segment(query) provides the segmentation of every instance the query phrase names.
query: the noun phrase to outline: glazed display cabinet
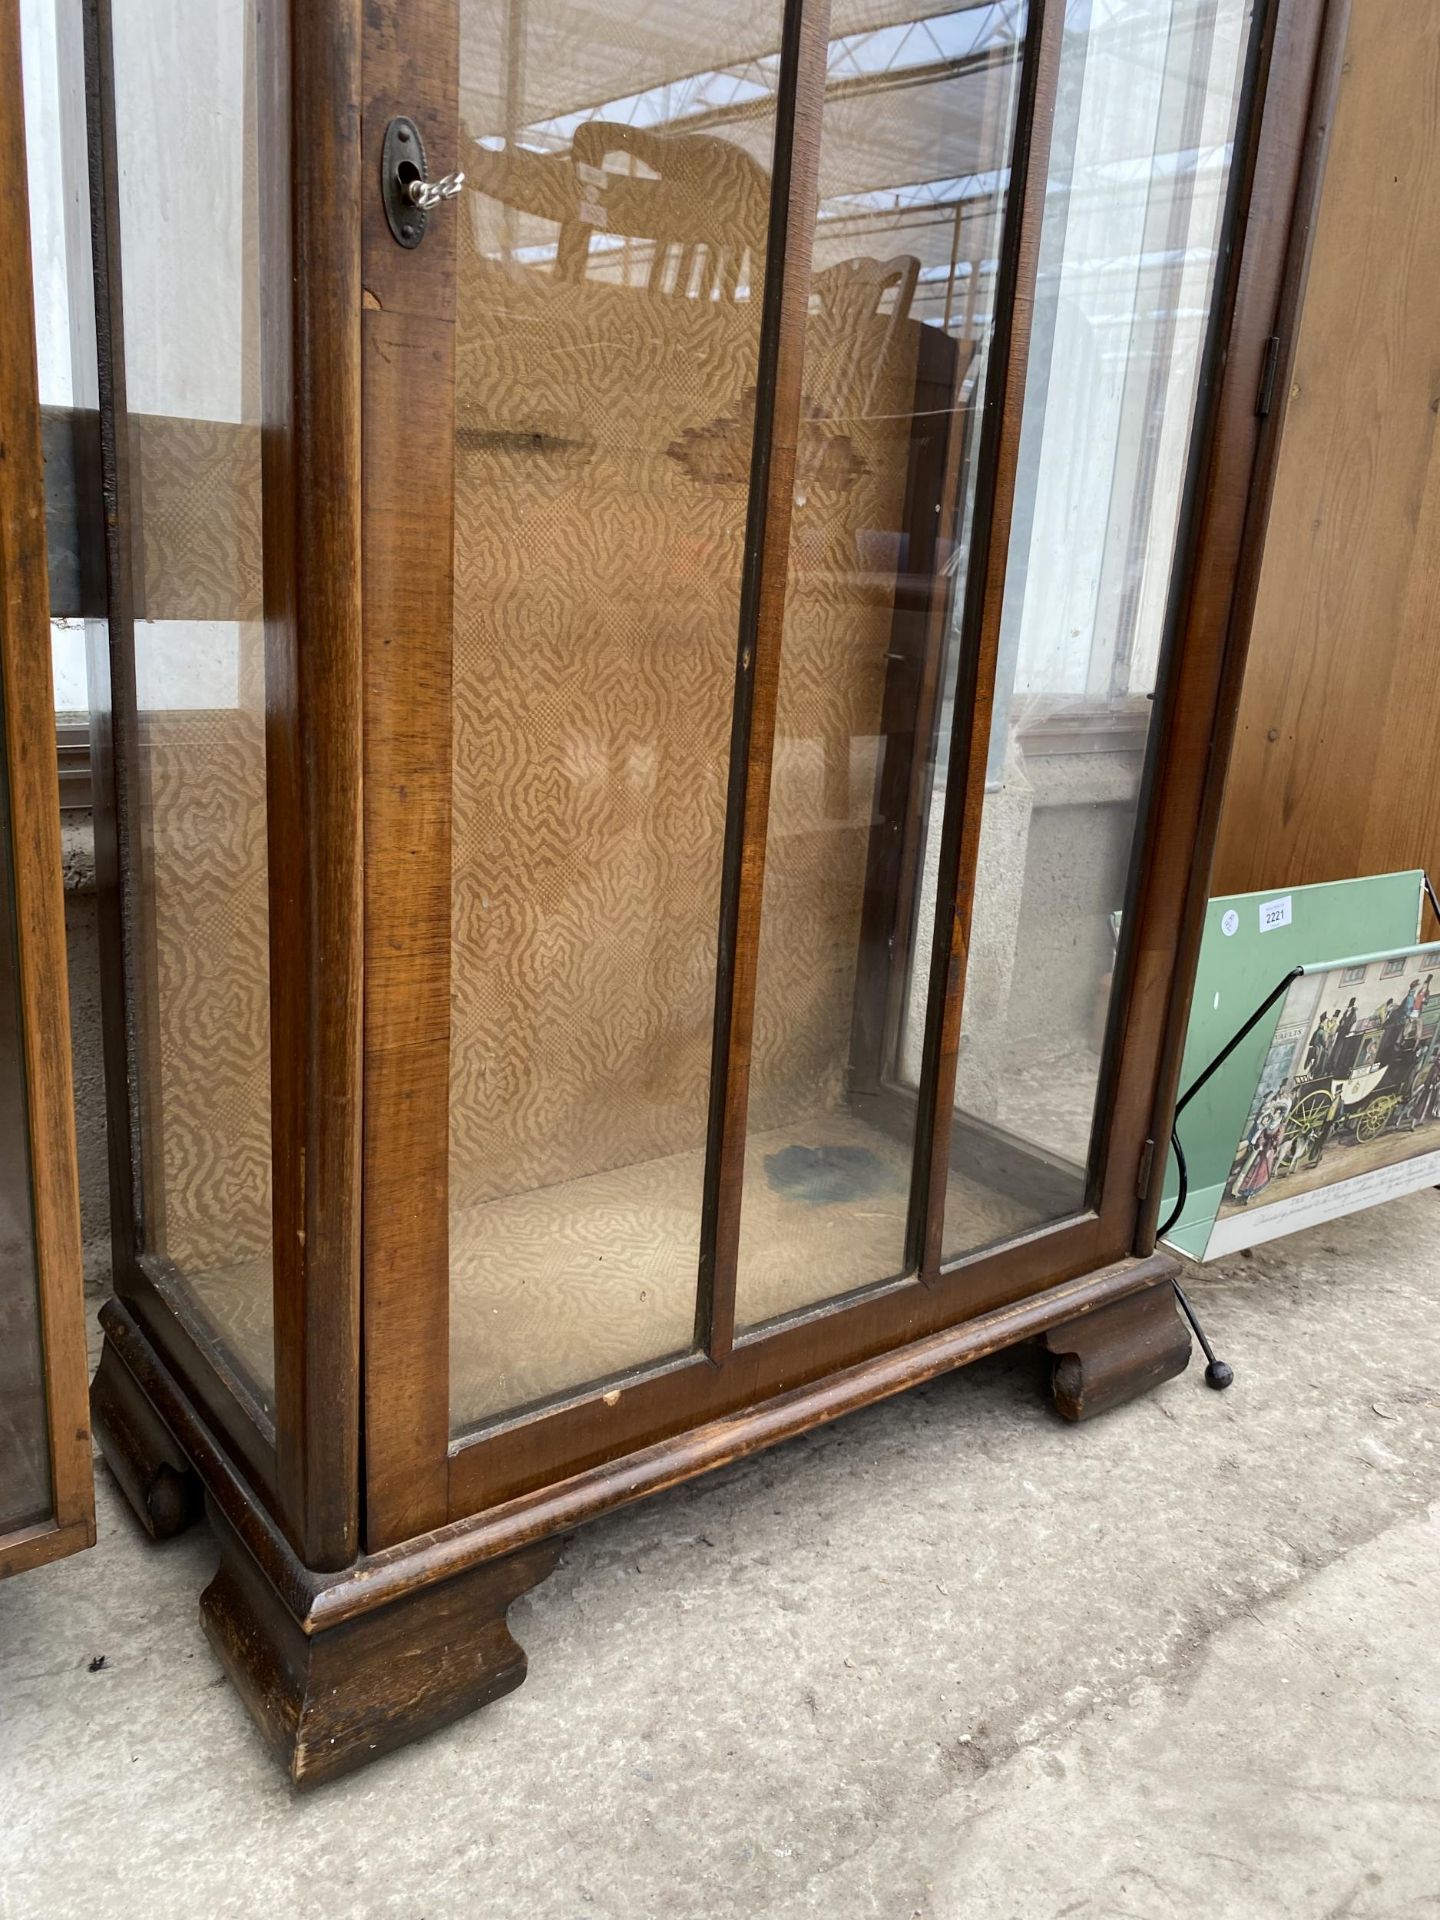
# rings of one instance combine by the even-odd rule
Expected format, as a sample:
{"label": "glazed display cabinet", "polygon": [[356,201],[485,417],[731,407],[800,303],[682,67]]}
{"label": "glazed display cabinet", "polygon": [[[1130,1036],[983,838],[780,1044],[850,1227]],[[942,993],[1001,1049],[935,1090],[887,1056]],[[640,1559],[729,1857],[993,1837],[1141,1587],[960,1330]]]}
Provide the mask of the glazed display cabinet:
{"label": "glazed display cabinet", "polygon": [[201,1610],[219,1656],[299,1783],[337,1773],[517,1685],[525,1666],[504,1619],[577,1523],[1011,1343],[1047,1346],[1060,1412],[1078,1419],[1178,1373],[1190,1352],[1152,1226],[1232,673],[1225,647],[1251,481],[1316,29],[1303,11],[1230,0],[1005,0],[916,12],[914,0],[419,0],[97,1],[88,46],[109,627],[95,666],[117,1267],[92,1405],[101,1446],[146,1525],[164,1535],[208,1509],[221,1557]]}

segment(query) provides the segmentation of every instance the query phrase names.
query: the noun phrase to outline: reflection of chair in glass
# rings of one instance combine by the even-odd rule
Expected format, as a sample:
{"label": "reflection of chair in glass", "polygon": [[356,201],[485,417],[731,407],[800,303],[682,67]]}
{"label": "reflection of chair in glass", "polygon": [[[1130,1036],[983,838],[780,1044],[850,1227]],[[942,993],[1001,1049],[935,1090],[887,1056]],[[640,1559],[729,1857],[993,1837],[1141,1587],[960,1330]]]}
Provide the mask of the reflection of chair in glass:
{"label": "reflection of chair in glass", "polygon": [[863,256],[849,258],[814,274],[812,285],[812,376],[806,383],[810,399],[832,417],[868,411],[895,342],[905,331],[919,276],[920,262],[914,255],[900,255],[884,260]]}
{"label": "reflection of chair in glass", "polygon": [[[598,120],[581,125],[569,153],[543,154],[512,146],[496,153],[463,139],[469,186],[511,208],[558,225],[555,277],[571,281],[612,277],[602,269],[607,256],[616,262],[615,279],[625,280],[616,241],[650,243],[647,289],[681,298],[734,301],[752,281],[764,250],[770,195],[770,174],[741,147],[712,135],[667,133]],[[624,155],[627,170],[607,169],[606,160]]]}
{"label": "reflection of chair in glass", "polygon": [[[580,187],[574,216],[562,226],[556,265],[558,278],[584,279],[593,236],[598,231],[653,243],[647,286],[651,292],[734,301],[744,278],[763,257],[771,184],[768,172],[737,144],[711,135],[659,132],[595,119],[577,129],[570,158]],[[648,170],[644,173],[607,171],[606,159],[619,153]]]}

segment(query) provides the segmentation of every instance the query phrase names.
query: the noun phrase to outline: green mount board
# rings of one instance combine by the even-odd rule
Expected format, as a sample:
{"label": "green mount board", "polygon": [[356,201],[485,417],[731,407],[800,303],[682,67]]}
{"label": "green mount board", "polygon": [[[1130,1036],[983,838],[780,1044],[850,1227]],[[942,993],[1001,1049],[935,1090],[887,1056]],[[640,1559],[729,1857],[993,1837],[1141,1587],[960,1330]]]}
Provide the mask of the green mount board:
{"label": "green mount board", "polygon": [[[1423,904],[1423,875],[1417,871],[1212,899],[1207,909],[1179,1085],[1182,1094],[1287,973],[1330,956],[1409,948],[1418,944]],[[1195,1259],[1201,1258],[1222,1197],[1236,1147],[1271,1041],[1278,1011],[1260,1022],[1179,1117],[1179,1131],[1190,1180],[1186,1207],[1165,1241]],[[1167,1219],[1179,1188],[1173,1152],[1169,1158],[1159,1218]],[[1233,913],[1234,933],[1224,931]]]}

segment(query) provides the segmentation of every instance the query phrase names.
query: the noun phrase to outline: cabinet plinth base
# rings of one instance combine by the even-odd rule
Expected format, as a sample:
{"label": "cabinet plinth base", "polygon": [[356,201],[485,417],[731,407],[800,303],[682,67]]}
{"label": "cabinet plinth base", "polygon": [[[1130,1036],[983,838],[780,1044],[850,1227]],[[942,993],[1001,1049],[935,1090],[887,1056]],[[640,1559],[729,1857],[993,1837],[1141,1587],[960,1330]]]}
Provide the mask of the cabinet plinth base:
{"label": "cabinet plinth base", "polygon": [[516,1688],[526,1676],[526,1656],[507,1628],[508,1605],[554,1570],[559,1546],[551,1541],[481,1565],[434,1586],[420,1587],[378,1609],[320,1631],[303,1630],[212,1500],[207,1511],[222,1552],[218,1571],[200,1599],[202,1621],[212,1645],[295,1786],[304,1789],[353,1770],[377,1756],[461,1717]]}
{"label": "cabinet plinth base", "polygon": [[200,1519],[204,1505],[202,1484],[183,1452],[107,1336],[90,1391],[92,1430],[106,1462],[136,1516],[152,1539],[163,1540],[180,1534]]}
{"label": "cabinet plinth base", "polygon": [[318,1570],[305,1565],[269,1497],[231,1454],[187,1385],[125,1303],[111,1300],[101,1311],[107,1346],[94,1389],[95,1429],[122,1485],[151,1533],[161,1538],[199,1515],[198,1485],[221,1552],[218,1571],[201,1598],[202,1621],[216,1652],[294,1783],[303,1789],[333,1778],[503,1695],[523,1680],[527,1661],[506,1625],[507,1608],[554,1568],[563,1535],[591,1519],[1005,1348],[1038,1339],[1055,1355],[1055,1404],[1070,1419],[1087,1417],[1174,1376],[1188,1363],[1191,1342],[1174,1304],[1169,1257],[1153,1254],[1116,1263],[934,1331],[676,1434],[668,1434],[483,1509],[463,1511],[434,1531],[362,1555],[344,1569]]}
{"label": "cabinet plinth base", "polygon": [[1184,1371],[1191,1357],[1191,1337],[1178,1309],[1169,1279],[1045,1330],[1041,1341],[1053,1358],[1052,1391],[1056,1410],[1070,1422],[1088,1419],[1145,1392]]}

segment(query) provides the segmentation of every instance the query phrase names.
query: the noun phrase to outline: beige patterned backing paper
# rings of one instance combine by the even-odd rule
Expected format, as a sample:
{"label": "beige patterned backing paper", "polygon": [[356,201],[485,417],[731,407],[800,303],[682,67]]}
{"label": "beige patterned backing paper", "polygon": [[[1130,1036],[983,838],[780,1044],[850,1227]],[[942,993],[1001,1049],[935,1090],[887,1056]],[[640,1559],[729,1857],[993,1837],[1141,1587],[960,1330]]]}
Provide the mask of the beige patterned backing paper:
{"label": "beige patterned backing paper", "polygon": [[262,613],[260,429],[253,425],[152,415],[131,415],[130,423],[137,473],[140,603],[136,614],[149,620],[258,621]]}
{"label": "beige patterned backing paper", "polygon": [[451,1208],[663,1155],[696,1143],[708,1086],[717,914],[746,487],[694,480],[685,461],[684,429],[742,417],[753,376],[754,313],[590,284],[570,286],[486,267],[472,256],[462,299],[458,371]]}
{"label": "beige patterned backing paper", "polygon": [[[477,281],[462,297],[457,461],[452,1205],[456,1207],[701,1145],[709,1076],[718,902],[753,403],[754,317],[748,309],[653,297],[643,291],[506,276],[471,259]],[[784,738],[777,767],[770,854],[780,876],[766,915],[767,1008],[753,1075],[765,1126],[844,1070],[834,1006],[853,971],[905,460],[906,422],[877,420],[808,422],[793,590],[785,627]],[[856,563],[857,538],[879,529],[868,570]],[[909,368],[896,356],[892,388],[908,397]]]}
{"label": "beige patterned backing paper", "polygon": [[[234,710],[141,712],[137,761],[143,771],[142,897],[131,926],[138,955],[148,974],[136,999],[149,1101],[143,1117],[160,1135],[145,1142],[149,1172],[145,1246],[164,1256],[207,1301],[226,1303],[225,1273],[241,1268],[231,1312],[222,1315],[228,1338],[260,1316],[268,1350],[268,1260],[271,1249],[267,856],[263,721],[257,712]],[[267,1281],[263,1295],[256,1296],[257,1261]]]}
{"label": "beige patterned backing paper", "polygon": [[[500,1409],[525,1379],[551,1391],[688,1346],[692,1325],[714,1001],[718,905],[753,418],[758,307],[502,268],[466,249],[458,359],[451,1189],[453,1381],[458,1419]],[[778,756],[752,1112],[756,1129],[815,1128],[843,1094],[849,1017],[913,389],[914,331],[874,323],[883,341],[829,336],[819,321],[799,454],[794,578],[785,631],[784,734]],[[866,368],[865,412],[843,416],[844,367]]]}

